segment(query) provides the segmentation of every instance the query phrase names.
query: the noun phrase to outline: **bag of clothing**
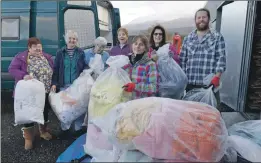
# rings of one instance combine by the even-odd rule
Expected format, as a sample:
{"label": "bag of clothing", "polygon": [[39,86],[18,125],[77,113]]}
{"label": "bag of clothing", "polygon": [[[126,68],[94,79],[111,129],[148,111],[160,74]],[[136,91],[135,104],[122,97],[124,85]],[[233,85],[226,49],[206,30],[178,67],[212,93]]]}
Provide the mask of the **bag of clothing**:
{"label": "bag of clothing", "polygon": [[109,111],[104,117],[91,120],[91,122],[101,129],[104,134],[108,135],[108,139],[112,142],[113,146],[117,147],[118,151],[131,150],[138,150],[151,158],[176,161],[197,162],[215,162],[220,161],[224,154],[227,147],[226,143],[228,135],[225,124],[218,110],[208,105],[201,103],[187,101],[175,100],[167,98],[148,97],[119,104]]}
{"label": "bag of clothing", "polygon": [[187,85],[188,80],[186,75],[179,65],[176,62],[169,53],[169,44],[167,44],[158,49],[157,53],[158,57],[157,63],[158,65],[158,69],[160,77],[159,86],[159,93],[160,97],[163,97],[177,99],[181,99],[181,98],[184,94],[185,89]]}
{"label": "bag of clothing", "polygon": [[14,107],[15,123],[18,124],[27,124],[36,122],[40,124],[44,124],[44,118],[43,114],[45,103],[45,87],[43,83],[35,79],[30,79],[32,80],[21,80],[17,83],[15,88],[14,103]]}
{"label": "bag of clothing", "polygon": [[125,102],[131,99],[131,93],[126,92],[122,87],[126,84],[131,82],[128,73],[121,68],[125,65],[129,63],[129,60],[127,56],[115,56],[109,58],[106,62],[110,67],[105,70],[97,79],[94,84],[91,90],[90,99],[88,110],[88,124],[86,142],[85,147],[85,152],[93,157],[99,157],[103,156],[106,151],[112,150],[112,144],[108,141],[108,137],[102,133],[100,129],[96,125],[91,123],[91,119],[102,118],[111,109],[116,105],[122,102]]}
{"label": "bag of clothing", "polygon": [[121,68],[125,65],[129,63],[129,60],[127,56],[113,56],[108,59],[106,63],[110,66],[110,67],[105,70],[97,79],[94,84],[91,90],[90,99],[88,110],[88,118],[90,119],[94,117],[101,116],[105,115],[109,110],[119,103],[128,101],[131,97],[131,93],[127,93],[122,87],[126,84],[131,82],[130,77],[129,79],[129,74]]}
{"label": "bag of clothing", "polygon": [[104,71],[104,64],[102,59],[101,54],[95,54],[93,58],[90,59],[89,65],[90,69],[92,69],[94,74],[92,75],[95,81],[99,75]]}
{"label": "bag of clothing", "polygon": [[65,90],[58,93],[50,92],[49,97],[50,104],[54,112],[60,121],[65,124],[66,128],[69,129],[71,125],[71,123],[83,114],[87,112],[88,102],[89,104],[90,92],[92,87],[94,83],[94,81],[90,74],[92,70],[84,70],[80,76],[74,81],[72,85]]}
{"label": "bag of clothing", "polygon": [[235,135],[243,137],[252,141],[256,143],[260,146],[261,146],[261,120],[248,120],[250,121],[246,121],[238,123],[237,123],[233,125],[228,129],[229,135]]}
{"label": "bag of clothing", "polygon": [[213,90],[213,86],[208,87],[210,88],[198,88],[192,89],[192,90],[187,92],[185,96],[184,95],[183,100],[190,101],[192,101],[204,103],[212,106],[216,108],[217,106],[217,101],[214,94],[212,88]]}

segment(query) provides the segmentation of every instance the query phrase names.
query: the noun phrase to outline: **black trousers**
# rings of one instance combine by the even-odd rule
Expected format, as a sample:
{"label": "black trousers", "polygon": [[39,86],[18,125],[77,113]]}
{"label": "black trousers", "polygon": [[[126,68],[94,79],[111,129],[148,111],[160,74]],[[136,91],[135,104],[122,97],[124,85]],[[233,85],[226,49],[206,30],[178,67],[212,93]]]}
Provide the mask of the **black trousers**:
{"label": "black trousers", "polygon": [[[43,111],[44,117],[44,121],[45,123],[48,122],[48,117],[50,106],[51,108],[48,98],[49,94],[47,92],[45,96],[45,100],[44,113]],[[34,126],[34,123],[29,123],[31,124],[24,124],[24,127],[30,127]]]}
{"label": "black trousers", "polygon": [[[214,92],[215,99],[216,98],[217,104],[217,108],[220,112],[221,107],[220,98],[220,94],[218,90],[215,94]],[[202,88],[205,86],[194,85],[188,84],[186,88],[186,92],[187,92],[193,89],[198,88]]]}

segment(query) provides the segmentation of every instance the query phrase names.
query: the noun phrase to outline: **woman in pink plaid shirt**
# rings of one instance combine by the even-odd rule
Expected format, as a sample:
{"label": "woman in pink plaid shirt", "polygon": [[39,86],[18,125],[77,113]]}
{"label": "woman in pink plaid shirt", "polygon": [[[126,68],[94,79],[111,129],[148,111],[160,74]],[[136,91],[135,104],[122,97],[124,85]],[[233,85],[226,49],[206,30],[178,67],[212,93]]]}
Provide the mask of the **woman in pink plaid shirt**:
{"label": "woman in pink plaid shirt", "polygon": [[129,83],[124,86],[125,90],[125,91],[134,93],[133,94],[133,99],[136,99],[146,97],[155,96],[158,92],[158,77],[159,77],[157,69],[156,63],[151,60],[148,56],[149,45],[148,44],[148,40],[145,36],[139,35],[140,36],[136,36],[133,40],[132,48],[133,52],[129,57],[130,61],[130,64],[124,66],[123,69],[129,73],[132,83]]}

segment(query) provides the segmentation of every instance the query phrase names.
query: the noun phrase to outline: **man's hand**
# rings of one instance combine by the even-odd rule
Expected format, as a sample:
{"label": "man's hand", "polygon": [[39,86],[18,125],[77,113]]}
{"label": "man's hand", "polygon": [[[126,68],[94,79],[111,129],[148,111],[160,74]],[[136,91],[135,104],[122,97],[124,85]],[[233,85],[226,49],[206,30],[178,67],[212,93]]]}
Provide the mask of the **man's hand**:
{"label": "man's hand", "polygon": [[51,90],[52,92],[56,92],[56,85],[52,85]]}
{"label": "man's hand", "polygon": [[213,84],[215,88],[219,86],[220,82],[220,77],[216,75],[216,76],[213,77],[211,83],[212,84]]}
{"label": "man's hand", "polygon": [[135,88],[135,83],[129,83],[123,86],[123,87],[125,91],[129,92],[133,92]]}
{"label": "man's hand", "polygon": [[29,75],[25,75],[23,79],[26,81],[29,80],[33,79],[33,77]]}

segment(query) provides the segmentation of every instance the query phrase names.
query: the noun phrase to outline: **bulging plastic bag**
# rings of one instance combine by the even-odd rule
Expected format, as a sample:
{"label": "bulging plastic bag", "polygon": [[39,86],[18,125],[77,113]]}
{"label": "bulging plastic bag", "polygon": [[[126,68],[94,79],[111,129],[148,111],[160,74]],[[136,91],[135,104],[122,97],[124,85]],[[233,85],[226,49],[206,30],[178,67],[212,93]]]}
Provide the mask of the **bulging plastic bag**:
{"label": "bulging plastic bag", "polygon": [[110,67],[121,68],[126,65],[130,63],[129,58],[127,56],[121,55],[117,55],[119,56],[110,56],[106,62],[106,64],[110,66]]}
{"label": "bulging plastic bag", "polygon": [[213,90],[213,86],[212,86],[208,88],[198,88],[192,89],[192,90],[187,92],[185,96],[184,95],[183,100],[189,101],[193,101],[198,102],[205,103],[212,106],[216,108],[217,106],[217,101],[214,94],[212,88]]}
{"label": "bulging plastic bag", "polygon": [[261,162],[261,146],[249,139],[240,136],[234,135],[230,135],[232,136],[229,136],[228,142],[230,153],[227,153],[226,156],[228,162],[237,162],[237,158],[238,154],[240,154],[239,157],[242,157],[247,160],[253,162]]}
{"label": "bulging plastic bag", "polygon": [[199,162],[215,162],[220,161],[224,154],[227,147],[226,144],[228,135],[225,124],[218,110],[208,105],[201,103],[187,101],[175,100],[166,98],[148,97],[119,104],[109,111],[104,117],[91,120],[91,122],[101,129],[104,134],[108,136],[110,141],[121,151],[128,150],[138,150],[148,156],[155,159],[160,159],[176,161]]}
{"label": "bulging plastic bag", "polygon": [[84,145],[84,149],[85,153],[89,154],[90,156],[95,157],[101,158],[108,154],[109,153],[113,150],[113,146],[108,139],[108,137],[102,133],[102,131],[98,127],[93,124],[91,124],[89,123],[88,125],[86,137],[86,144]]}
{"label": "bulging plastic bag", "polygon": [[128,73],[121,68],[124,64],[125,65],[129,63],[129,61],[128,57],[124,56],[113,56],[115,57],[110,57],[107,61],[107,63],[110,67],[105,70],[97,79],[94,84],[91,90],[90,99],[88,110],[88,119],[90,119],[98,116],[102,116],[106,114],[109,110],[119,103],[128,101],[131,97],[131,93],[127,93],[122,87],[126,84],[131,82]]}
{"label": "bulging plastic bag", "polygon": [[31,79],[33,80],[20,80],[16,85],[15,90],[14,101],[14,105],[15,123],[18,124],[27,124],[31,123],[36,122],[40,124],[44,124],[44,118],[43,114],[45,103],[45,87],[43,83],[35,79]]}
{"label": "bulging plastic bag", "polygon": [[94,79],[98,79],[97,78],[104,70],[104,64],[102,59],[101,54],[95,54],[93,58],[90,59],[89,65],[90,69],[92,69],[94,73],[93,76]]}
{"label": "bulging plastic bag", "polygon": [[184,94],[185,89],[187,85],[188,80],[186,75],[179,65],[175,62],[171,55],[170,57],[169,54],[169,45],[167,44],[162,47],[157,51],[158,59],[157,61],[160,78],[159,85],[159,93],[160,97],[163,97],[177,99],[181,99],[181,98]]}
{"label": "bulging plastic bag", "polygon": [[261,146],[261,120],[248,120],[250,121],[246,121],[238,123],[237,123],[233,125],[228,129],[229,135],[235,135],[243,137],[252,141],[256,143],[260,146]]}
{"label": "bulging plastic bag", "polygon": [[89,104],[90,92],[92,87],[94,83],[94,81],[90,74],[92,70],[84,70],[80,76],[74,81],[72,85],[65,90],[58,93],[50,92],[49,97],[50,104],[54,112],[60,121],[65,124],[66,128],[69,129],[71,125],[71,123],[83,114],[87,112],[88,102]]}

